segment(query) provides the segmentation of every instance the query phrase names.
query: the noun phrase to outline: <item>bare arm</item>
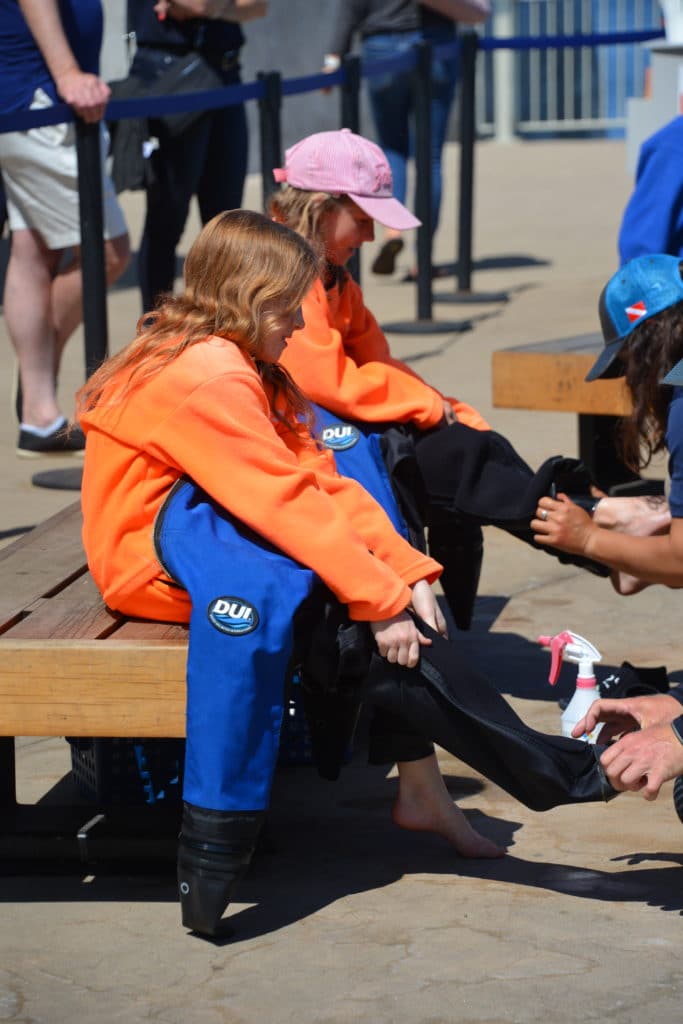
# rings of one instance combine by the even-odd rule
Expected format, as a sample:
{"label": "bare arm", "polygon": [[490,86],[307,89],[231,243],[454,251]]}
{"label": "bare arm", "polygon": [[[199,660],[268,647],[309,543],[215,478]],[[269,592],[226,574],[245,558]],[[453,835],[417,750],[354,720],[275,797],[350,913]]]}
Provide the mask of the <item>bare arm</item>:
{"label": "bare arm", "polygon": [[158,17],[162,20],[167,16],[179,20],[185,20],[191,18],[203,18],[234,22],[245,22],[266,16],[268,8],[268,0],[160,0],[154,7]]}
{"label": "bare arm", "polygon": [[542,545],[585,556],[600,562],[617,571],[627,573],[649,583],[662,584],[674,588],[683,587],[683,519],[673,518],[668,532],[652,536],[638,537],[603,528],[595,524],[589,515],[562,494],[556,500],[546,496],[540,499],[539,506],[548,516],[544,519],[535,518],[531,522],[535,540]]}
{"label": "bare arm", "polygon": [[81,71],[69,44],[62,25],[57,0],[19,0],[20,9],[52,76],[59,96],[73,108],[75,112],[87,122],[95,122],[101,119],[111,92],[107,84],[96,75]]}

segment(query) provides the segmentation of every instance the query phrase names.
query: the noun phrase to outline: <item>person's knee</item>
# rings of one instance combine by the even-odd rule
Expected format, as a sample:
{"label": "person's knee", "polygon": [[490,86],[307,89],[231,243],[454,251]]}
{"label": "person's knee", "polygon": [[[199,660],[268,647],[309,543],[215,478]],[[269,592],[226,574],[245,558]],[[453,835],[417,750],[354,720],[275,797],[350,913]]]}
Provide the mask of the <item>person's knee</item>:
{"label": "person's knee", "polygon": [[107,282],[110,285],[120,278],[130,264],[131,256],[130,241],[128,233],[122,235],[105,242],[105,270]]}
{"label": "person's knee", "polygon": [[39,232],[33,229],[21,229],[12,231],[10,249],[10,258],[15,264],[30,265],[41,265],[51,270],[61,255],[61,251],[55,251],[48,249]]}

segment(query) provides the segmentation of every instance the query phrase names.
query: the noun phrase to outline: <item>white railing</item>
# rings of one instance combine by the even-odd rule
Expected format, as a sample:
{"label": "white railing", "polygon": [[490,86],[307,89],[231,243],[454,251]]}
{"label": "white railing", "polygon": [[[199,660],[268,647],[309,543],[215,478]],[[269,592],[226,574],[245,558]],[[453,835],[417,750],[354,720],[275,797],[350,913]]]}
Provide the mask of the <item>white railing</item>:
{"label": "white railing", "polygon": [[[643,96],[648,62],[647,44],[637,43],[561,49],[501,50],[480,53],[477,74],[477,98],[478,130],[505,142],[515,135],[531,136],[544,134],[589,133],[622,135],[625,124],[626,99],[631,96]],[[583,34],[658,29],[662,22],[659,0],[495,0],[492,16],[483,33],[495,37]]]}

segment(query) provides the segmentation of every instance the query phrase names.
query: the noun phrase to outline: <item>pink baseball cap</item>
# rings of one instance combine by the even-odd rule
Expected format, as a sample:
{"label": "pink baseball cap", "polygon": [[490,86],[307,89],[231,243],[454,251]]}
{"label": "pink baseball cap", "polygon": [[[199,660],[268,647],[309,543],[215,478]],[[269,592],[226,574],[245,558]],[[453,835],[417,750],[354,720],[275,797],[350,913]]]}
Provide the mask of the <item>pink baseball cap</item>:
{"label": "pink baseball cap", "polygon": [[392,175],[387,159],[378,145],[346,129],[316,133],[303,139],[285,151],[285,168],[274,168],[273,173],[275,180],[307,191],[326,192],[333,195],[348,195],[364,212],[384,226],[398,230],[405,230],[419,227],[421,223],[403,204],[393,197]]}

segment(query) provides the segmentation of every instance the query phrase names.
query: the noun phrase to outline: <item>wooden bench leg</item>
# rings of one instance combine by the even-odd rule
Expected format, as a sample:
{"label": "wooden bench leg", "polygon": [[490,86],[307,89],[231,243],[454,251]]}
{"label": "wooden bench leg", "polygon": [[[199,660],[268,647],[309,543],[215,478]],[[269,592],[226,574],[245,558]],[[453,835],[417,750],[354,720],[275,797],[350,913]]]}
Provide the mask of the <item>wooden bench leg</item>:
{"label": "wooden bench leg", "polygon": [[4,809],[16,806],[16,776],[15,753],[15,741],[13,737],[0,737],[0,806]]}

